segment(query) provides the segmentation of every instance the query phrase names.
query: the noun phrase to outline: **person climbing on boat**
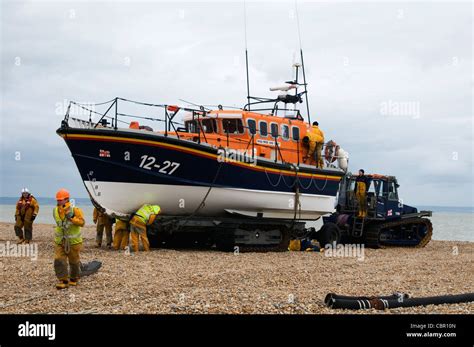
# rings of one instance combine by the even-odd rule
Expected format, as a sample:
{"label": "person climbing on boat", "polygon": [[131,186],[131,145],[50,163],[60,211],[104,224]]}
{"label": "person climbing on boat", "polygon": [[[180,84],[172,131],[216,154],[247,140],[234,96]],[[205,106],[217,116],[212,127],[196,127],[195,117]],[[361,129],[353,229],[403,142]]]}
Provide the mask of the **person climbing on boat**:
{"label": "person climbing on boat", "polygon": [[309,165],[312,161],[314,159],[316,167],[323,168],[323,161],[321,153],[324,142],[324,134],[319,127],[319,123],[316,121],[314,121],[311,128],[307,134],[309,141],[309,149],[306,157],[304,160],[305,163],[309,158]]}
{"label": "person climbing on boat", "polygon": [[21,196],[16,205],[15,218],[15,224],[14,228],[16,236],[19,237],[18,244],[26,243],[30,243],[32,239],[33,223],[39,211],[39,205],[37,201],[27,188],[23,188],[21,192]]}
{"label": "person climbing on boat", "polygon": [[356,179],[355,193],[359,208],[358,217],[363,217],[361,218],[367,217],[367,193],[369,186],[370,182],[369,178],[365,175],[365,171],[360,168],[358,177]]}
{"label": "person climbing on boat", "polygon": [[150,251],[150,245],[149,241],[147,237],[147,231],[146,229],[147,225],[151,225],[154,221],[156,217],[160,212],[161,208],[157,205],[143,204],[134,214],[130,222],[130,226],[132,249],[134,252],[138,252],[139,248],[139,239],[141,239],[143,245],[144,251]]}

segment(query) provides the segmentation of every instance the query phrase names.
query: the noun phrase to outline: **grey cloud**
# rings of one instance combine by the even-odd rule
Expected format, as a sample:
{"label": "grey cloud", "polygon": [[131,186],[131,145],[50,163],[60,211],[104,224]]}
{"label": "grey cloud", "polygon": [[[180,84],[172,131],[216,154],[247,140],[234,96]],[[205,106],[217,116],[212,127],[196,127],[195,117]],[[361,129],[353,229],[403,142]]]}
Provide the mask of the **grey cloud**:
{"label": "grey cloud", "polygon": [[[25,184],[37,187],[41,195],[50,196],[59,185],[66,185],[82,196],[87,196],[65,144],[55,133],[62,117],[62,112],[56,112],[57,104],[71,99],[88,102],[99,102],[119,96],[146,101],[177,103],[179,98],[206,104],[222,104],[242,106],[245,102],[244,18],[242,3],[80,2],[2,2],[1,19],[2,72],[1,85],[1,195],[16,195],[18,188]],[[350,152],[353,172],[361,166],[367,170],[395,174],[403,184],[403,193],[407,203],[472,205],[473,168],[472,127],[472,16],[470,3],[306,3],[298,3],[312,117],[319,120],[328,138],[333,138]],[[270,97],[269,87],[291,78],[291,65],[295,57],[299,60],[299,47],[293,1],[285,3],[247,2],[247,22],[252,94]],[[420,117],[381,115],[381,104],[388,102],[419,102]],[[21,164],[12,162],[12,155],[19,147],[27,160]],[[21,57],[21,66],[15,66],[15,57]],[[458,153],[458,160],[452,160],[453,151]]]}

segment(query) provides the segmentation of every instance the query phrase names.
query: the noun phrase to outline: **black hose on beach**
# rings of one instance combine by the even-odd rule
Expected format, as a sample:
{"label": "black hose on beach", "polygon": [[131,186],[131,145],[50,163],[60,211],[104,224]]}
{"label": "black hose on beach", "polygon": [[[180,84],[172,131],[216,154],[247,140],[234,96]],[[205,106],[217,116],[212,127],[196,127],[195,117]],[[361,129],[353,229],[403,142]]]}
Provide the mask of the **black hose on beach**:
{"label": "black hose on beach", "polygon": [[411,298],[397,293],[391,296],[379,297],[346,297],[333,294],[329,294],[326,296],[325,303],[329,308],[338,309],[369,309],[373,308],[381,310],[390,308],[407,307],[431,305],[447,304],[471,302],[474,302],[474,293],[470,293],[453,295],[448,295],[428,297],[418,298]]}
{"label": "black hose on beach", "polygon": [[376,298],[385,300],[394,299],[398,299],[401,297],[404,299],[409,298],[409,294],[395,292],[392,295],[376,297],[366,296],[352,296],[340,295],[333,293],[331,293],[327,294],[324,301],[325,305],[330,306],[329,303],[333,300],[337,299],[340,300],[340,299],[345,300],[368,300]]}

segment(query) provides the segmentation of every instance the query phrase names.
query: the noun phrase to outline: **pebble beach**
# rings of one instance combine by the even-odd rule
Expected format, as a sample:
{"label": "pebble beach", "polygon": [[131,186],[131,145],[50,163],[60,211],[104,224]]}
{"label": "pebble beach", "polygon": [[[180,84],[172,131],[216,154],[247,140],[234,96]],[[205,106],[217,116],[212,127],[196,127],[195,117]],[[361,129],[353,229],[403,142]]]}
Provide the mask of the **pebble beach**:
{"label": "pebble beach", "polygon": [[[59,291],[54,288],[56,281],[53,268],[53,225],[34,224],[33,242],[38,252],[35,257],[21,257],[3,253],[0,258],[0,313],[42,313],[167,314],[382,314],[428,313],[474,314],[474,303],[468,303],[379,310],[334,310],[326,307],[323,302],[325,295],[331,292],[339,294],[359,296],[386,295],[396,292],[408,293],[412,297],[430,296],[474,292],[474,243],[465,241],[432,241],[423,249],[392,248],[380,249],[364,249],[364,257],[332,257],[316,252],[226,253],[213,250],[167,249],[154,249],[150,252],[133,253],[95,248],[95,230],[93,226],[83,227],[84,247],[81,256],[83,262],[98,260],[104,264],[98,273],[82,279],[77,287]],[[6,245],[16,242],[12,223],[0,223],[0,244]]]}

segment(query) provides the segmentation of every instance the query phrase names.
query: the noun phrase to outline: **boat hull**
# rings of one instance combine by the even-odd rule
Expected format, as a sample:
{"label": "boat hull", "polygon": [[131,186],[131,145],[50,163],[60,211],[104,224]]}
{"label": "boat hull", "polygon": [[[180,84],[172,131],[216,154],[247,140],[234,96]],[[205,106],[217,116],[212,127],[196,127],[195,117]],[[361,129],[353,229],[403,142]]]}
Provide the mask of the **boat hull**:
{"label": "boat hull", "polygon": [[118,131],[110,129],[84,129],[62,128],[57,131],[66,141],[78,168],[86,188],[94,201],[113,215],[128,215],[134,212],[144,203],[159,204],[164,215],[195,215],[218,216],[231,213],[252,216],[291,219],[295,217],[295,203],[296,207],[296,218],[309,220],[334,211],[334,203],[342,173],[331,170],[311,169],[297,169],[289,164],[274,163],[262,159],[251,161],[247,158],[234,159],[222,154],[224,150],[205,145],[144,131]]}

